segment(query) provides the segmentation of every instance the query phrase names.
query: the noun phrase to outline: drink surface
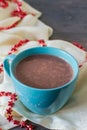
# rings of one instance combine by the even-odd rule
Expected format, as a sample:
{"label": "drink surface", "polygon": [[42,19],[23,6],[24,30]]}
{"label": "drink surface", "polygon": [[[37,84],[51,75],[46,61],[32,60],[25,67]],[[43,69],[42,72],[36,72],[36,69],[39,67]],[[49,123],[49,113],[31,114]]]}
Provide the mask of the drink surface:
{"label": "drink surface", "polygon": [[18,63],[16,67],[15,74],[16,78],[21,82],[22,82],[22,83],[35,88],[45,89],[54,88],[61,86],[65,84],[71,80],[73,76],[73,71],[70,65],[64,60],[60,58],[55,56],[48,55],[42,54],[44,55],[33,55],[25,58]]}

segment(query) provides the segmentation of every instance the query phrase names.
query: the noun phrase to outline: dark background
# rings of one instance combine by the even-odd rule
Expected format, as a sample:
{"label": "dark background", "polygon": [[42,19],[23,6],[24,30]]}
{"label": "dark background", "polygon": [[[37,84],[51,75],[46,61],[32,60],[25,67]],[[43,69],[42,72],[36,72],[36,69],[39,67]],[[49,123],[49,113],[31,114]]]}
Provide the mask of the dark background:
{"label": "dark background", "polygon": [[53,37],[52,35],[51,39],[61,39],[66,40],[72,42],[76,41],[80,43],[86,48],[87,48],[87,17],[87,0],[24,0],[27,2],[35,8],[42,12],[42,15],[40,19],[47,24],[51,26],[54,30]]}
{"label": "dark background", "polygon": [[[59,39],[66,40],[72,42],[77,41],[75,42],[79,42],[82,46],[86,48],[87,51],[87,0],[24,0],[27,2],[32,6],[42,12],[42,15],[40,19],[47,24],[53,28],[54,30],[53,37],[52,35],[51,39]],[[35,124],[34,123],[35,129],[33,130],[47,130],[47,129]],[[10,130],[24,130],[24,129],[17,127],[12,129]]]}

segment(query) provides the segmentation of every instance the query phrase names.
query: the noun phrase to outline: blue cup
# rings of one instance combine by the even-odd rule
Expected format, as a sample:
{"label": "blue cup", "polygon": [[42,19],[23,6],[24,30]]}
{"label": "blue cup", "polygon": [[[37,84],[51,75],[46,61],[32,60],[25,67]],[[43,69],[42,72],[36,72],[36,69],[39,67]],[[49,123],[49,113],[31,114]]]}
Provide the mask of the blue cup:
{"label": "blue cup", "polygon": [[[38,114],[45,115],[51,114],[57,111],[64,106],[65,103],[67,102],[71,95],[74,90],[76,81],[78,76],[78,64],[74,57],[69,54],[66,52],[62,50],[56,48],[48,47],[34,47],[36,48],[28,49],[22,52],[17,55],[10,55],[5,58],[4,63],[4,68],[7,73],[11,78],[13,82],[16,92],[20,100],[24,105],[26,107],[33,112]],[[17,65],[20,61],[26,57],[37,54],[47,54],[59,57],[63,59],[70,64],[73,70],[73,76],[71,80],[67,83],[62,86],[54,88],[44,89],[34,88],[30,86],[28,86],[19,81],[18,80],[15,76],[14,73]]]}

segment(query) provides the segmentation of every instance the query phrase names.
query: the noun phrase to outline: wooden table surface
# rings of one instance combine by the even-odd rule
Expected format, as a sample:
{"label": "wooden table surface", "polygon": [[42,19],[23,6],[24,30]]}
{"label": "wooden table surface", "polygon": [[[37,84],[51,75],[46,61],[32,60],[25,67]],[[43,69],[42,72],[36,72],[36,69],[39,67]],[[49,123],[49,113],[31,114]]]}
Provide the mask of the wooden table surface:
{"label": "wooden table surface", "polygon": [[[47,24],[53,28],[54,30],[53,36],[49,39],[60,39],[69,41],[71,42],[75,42],[73,41],[79,42],[82,46],[86,48],[87,51],[87,0],[24,0],[27,2],[35,8],[42,12],[42,15],[40,19]],[[34,126],[36,126],[34,130],[47,130],[47,129],[37,125]],[[10,130],[25,130],[25,129],[17,127],[12,129]]]}

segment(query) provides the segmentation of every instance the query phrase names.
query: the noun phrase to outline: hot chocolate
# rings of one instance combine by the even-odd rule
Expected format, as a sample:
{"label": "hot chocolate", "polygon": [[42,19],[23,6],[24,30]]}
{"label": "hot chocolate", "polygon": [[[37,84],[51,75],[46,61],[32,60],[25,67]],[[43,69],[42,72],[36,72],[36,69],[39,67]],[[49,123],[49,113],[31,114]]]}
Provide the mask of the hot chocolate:
{"label": "hot chocolate", "polygon": [[29,86],[36,88],[45,89],[58,87],[63,85],[71,80],[73,75],[73,71],[70,65],[64,60],[55,56],[47,55],[43,54],[45,55],[33,55],[25,58],[18,63],[16,67],[15,74],[16,78],[21,82]]}

